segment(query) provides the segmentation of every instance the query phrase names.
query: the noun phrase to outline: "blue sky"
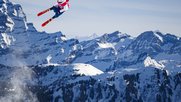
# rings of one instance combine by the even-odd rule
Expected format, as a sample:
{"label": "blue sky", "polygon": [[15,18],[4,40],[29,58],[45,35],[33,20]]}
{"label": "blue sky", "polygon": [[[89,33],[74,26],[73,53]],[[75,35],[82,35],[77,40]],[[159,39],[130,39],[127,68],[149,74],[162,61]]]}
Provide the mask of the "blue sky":
{"label": "blue sky", "polygon": [[172,33],[181,36],[181,0],[70,0],[71,8],[65,13],[60,17],[56,19],[44,28],[41,27],[41,23],[42,23],[49,18],[53,16],[54,12],[50,12],[40,17],[35,16],[38,12],[48,8],[56,4],[56,0],[9,0],[21,4],[27,16],[28,22],[33,22],[36,28],[40,31],[53,32],[62,31],[66,36],[71,37],[80,37],[89,36],[93,34],[97,34],[100,35],[106,33],[110,33],[118,30],[124,33],[127,33],[133,36],[136,36],[141,33],[148,30],[159,30],[165,33]]}

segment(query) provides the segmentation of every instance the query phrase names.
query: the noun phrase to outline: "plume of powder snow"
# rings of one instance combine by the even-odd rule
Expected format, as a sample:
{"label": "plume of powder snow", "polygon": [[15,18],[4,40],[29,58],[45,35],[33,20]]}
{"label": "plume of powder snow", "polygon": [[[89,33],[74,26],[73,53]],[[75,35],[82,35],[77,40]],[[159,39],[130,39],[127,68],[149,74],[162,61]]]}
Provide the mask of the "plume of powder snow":
{"label": "plume of powder snow", "polygon": [[0,97],[0,102],[38,102],[36,95],[35,95],[30,91],[30,87],[29,86],[33,84],[34,84],[32,78],[33,78],[32,76],[33,72],[32,69],[27,67],[25,63],[21,60],[17,58],[13,63],[17,63],[16,64],[17,67],[12,67],[14,68],[8,76],[11,78],[8,80],[7,80],[9,84],[8,85],[6,89],[5,87],[5,91],[8,92],[2,97]]}

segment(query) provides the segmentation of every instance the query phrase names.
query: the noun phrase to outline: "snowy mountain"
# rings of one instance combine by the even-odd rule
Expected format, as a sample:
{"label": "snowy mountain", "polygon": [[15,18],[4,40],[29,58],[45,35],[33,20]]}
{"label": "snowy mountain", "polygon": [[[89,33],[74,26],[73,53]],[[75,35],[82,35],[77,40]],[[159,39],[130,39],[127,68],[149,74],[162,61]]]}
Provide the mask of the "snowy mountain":
{"label": "snowy mountain", "polygon": [[165,34],[159,31],[147,31],[142,33],[137,37],[132,37],[128,34],[122,33],[118,31],[108,34],[104,34],[100,37],[94,36],[93,38],[86,41],[80,41],[77,39],[67,39],[65,35],[61,32],[51,33],[41,32],[37,31],[33,24],[27,22],[25,13],[23,11],[21,5],[12,3],[8,0],[0,0],[0,102],[22,102],[26,101],[31,102],[97,102],[143,102],[181,102],[181,38],[172,34]]}

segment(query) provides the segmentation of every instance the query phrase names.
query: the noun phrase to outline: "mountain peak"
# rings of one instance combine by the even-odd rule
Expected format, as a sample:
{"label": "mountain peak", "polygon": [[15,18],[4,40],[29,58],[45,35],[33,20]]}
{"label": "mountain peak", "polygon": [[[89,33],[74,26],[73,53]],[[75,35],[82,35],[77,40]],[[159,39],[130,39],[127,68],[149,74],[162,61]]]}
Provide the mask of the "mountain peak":
{"label": "mountain peak", "polygon": [[124,39],[130,37],[130,35],[128,35],[128,34],[117,31],[115,31],[115,32],[107,34],[107,33],[97,39],[99,39],[99,41],[103,42],[107,42],[111,43],[118,42],[122,39]]}
{"label": "mountain peak", "polygon": [[152,42],[154,38],[154,41],[163,42],[163,34],[161,32],[157,31],[147,31],[145,32],[144,32],[140,35],[137,37],[140,39],[150,41]]}
{"label": "mountain peak", "polygon": [[163,34],[159,32],[149,31],[147,31],[142,33],[131,43],[133,44],[129,45],[128,49],[131,49],[135,51],[135,53],[142,52],[140,53],[145,52],[146,52],[150,54],[157,53],[162,51],[161,46],[162,46],[164,42],[162,41],[164,41],[163,38]]}
{"label": "mountain peak", "polygon": [[14,31],[18,33],[20,32],[13,30],[14,29],[19,29],[19,28],[23,29],[24,32],[27,28],[26,21],[26,16],[22,9],[21,5],[17,4],[14,4],[8,0],[1,0],[0,3],[1,6],[0,7],[0,32],[10,32]]}
{"label": "mountain peak", "polygon": [[115,31],[115,32],[108,34],[106,34],[110,37],[115,37],[115,36],[120,38],[121,37],[129,37],[131,36],[125,33],[123,33],[119,31]]}

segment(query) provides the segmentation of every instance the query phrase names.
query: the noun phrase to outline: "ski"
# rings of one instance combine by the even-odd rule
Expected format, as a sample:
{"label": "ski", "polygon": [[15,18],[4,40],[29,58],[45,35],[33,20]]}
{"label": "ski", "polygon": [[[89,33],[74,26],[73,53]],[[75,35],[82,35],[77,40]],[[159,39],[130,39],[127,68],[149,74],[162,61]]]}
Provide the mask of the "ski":
{"label": "ski", "polygon": [[42,27],[44,27],[54,19],[52,18],[49,19],[42,24]]}
{"label": "ski", "polygon": [[50,12],[50,8],[48,9],[47,9],[37,14],[37,16],[40,16],[48,12],[49,10]]}

